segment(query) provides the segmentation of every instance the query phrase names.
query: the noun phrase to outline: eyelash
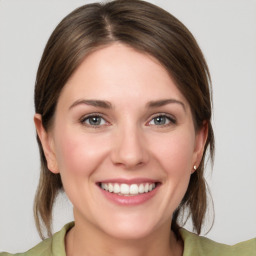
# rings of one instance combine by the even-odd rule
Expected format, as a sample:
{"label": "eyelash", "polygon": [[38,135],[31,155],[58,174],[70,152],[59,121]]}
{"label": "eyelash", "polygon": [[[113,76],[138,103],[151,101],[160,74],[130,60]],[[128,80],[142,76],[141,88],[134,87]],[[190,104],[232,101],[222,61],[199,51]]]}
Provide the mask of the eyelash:
{"label": "eyelash", "polygon": [[150,122],[151,122],[157,118],[164,118],[168,120],[169,122],[170,123],[157,125],[155,123],[154,126],[166,127],[171,125],[175,125],[177,123],[176,119],[172,116],[165,113],[159,113],[157,114],[151,118],[149,122],[148,123],[149,126],[151,126]]}
{"label": "eyelash", "polygon": [[[109,124],[101,114],[97,113],[92,113],[92,114],[84,116],[80,119],[80,123],[89,127],[94,128],[100,128]],[[172,125],[174,125],[178,122],[176,120],[173,116],[163,113],[159,113],[155,115],[154,115],[147,124],[149,126],[157,126],[164,127]],[[155,118],[164,118],[170,122],[166,124],[161,124],[159,125],[155,124],[151,124],[149,123],[153,121],[157,119]],[[89,120],[93,118],[99,118],[105,122],[104,124],[91,124]],[[87,120],[90,123],[86,123]]]}
{"label": "eyelash", "polygon": [[[80,119],[80,123],[89,127],[95,128],[99,128],[103,126],[108,125],[108,123],[101,114],[95,113],[91,113],[93,114],[87,115],[85,116]],[[90,121],[89,122],[91,121],[89,120],[93,118],[100,118],[102,122],[103,119],[105,123],[106,121],[106,124],[100,125],[102,124],[97,125],[96,123],[96,125],[94,124],[86,123],[86,121]]]}

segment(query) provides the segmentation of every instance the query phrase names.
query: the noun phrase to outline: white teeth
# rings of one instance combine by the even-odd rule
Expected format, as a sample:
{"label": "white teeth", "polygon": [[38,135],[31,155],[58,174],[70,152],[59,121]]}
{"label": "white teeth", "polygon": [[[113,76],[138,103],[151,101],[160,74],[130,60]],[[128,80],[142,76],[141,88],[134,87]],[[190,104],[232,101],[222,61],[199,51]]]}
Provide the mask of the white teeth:
{"label": "white teeth", "polygon": [[114,191],[114,187],[110,182],[108,185],[108,190],[109,192],[113,192]]}
{"label": "white teeth", "polygon": [[154,183],[135,184],[127,185],[129,184],[107,183],[101,183],[101,188],[109,192],[117,194],[128,195],[136,195],[149,192],[153,190],[156,186],[156,184]]}
{"label": "white teeth", "polygon": [[144,193],[144,186],[145,185],[141,184],[139,186],[139,193]]}
{"label": "white teeth", "polygon": [[121,188],[120,191],[121,189],[121,194],[129,194],[129,185],[125,184],[121,184]]}
{"label": "white teeth", "polygon": [[139,189],[137,184],[132,184],[130,187],[129,193],[133,195],[137,195],[138,193],[138,191]]}
{"label": "white teeth", "polygon": [[101,188],[108,191],[108,185],[105,183],[101,183]]}
{"label": "white teeth", "polygon": [[114,187],[114,193],[120,193],[120,188],[119,184],[115,184]]}

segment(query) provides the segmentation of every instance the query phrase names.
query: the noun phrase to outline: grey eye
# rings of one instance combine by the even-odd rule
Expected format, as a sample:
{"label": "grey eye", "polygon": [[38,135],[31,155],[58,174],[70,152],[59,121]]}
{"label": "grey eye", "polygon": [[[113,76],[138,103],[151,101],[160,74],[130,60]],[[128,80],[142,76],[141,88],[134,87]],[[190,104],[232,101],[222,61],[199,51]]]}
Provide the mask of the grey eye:
{"label": "grey eye", "polygon": [[86,118],[82,121],[88,125],[94,126],[98,126],[106,124],[106,122],[102,117],[98,116],[91,116]]}
{"label": "grey eye", "polygon": [[155,117],[148,123],[151,125],[165,125],[169,123],[170,123],[170,118],[166,117],[168,116],[161,115],[156,117]]}

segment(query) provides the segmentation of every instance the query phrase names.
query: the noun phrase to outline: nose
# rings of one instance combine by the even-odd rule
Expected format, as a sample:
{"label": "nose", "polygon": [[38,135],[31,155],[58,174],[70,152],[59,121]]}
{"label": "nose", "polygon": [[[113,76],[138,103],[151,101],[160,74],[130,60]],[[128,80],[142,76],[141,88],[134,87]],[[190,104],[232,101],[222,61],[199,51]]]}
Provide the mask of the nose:
{"label": "nose", "polygon": [[146,142],[142,132],[139,128],[135,126],[131,127],[119,128],[115,135],[112,151],[111,155],[112,161],[115,165],[119,165],[126,169],[135,169],[136,167],[141,166],[147,163],[149,159],[149,154],[148,154]]}

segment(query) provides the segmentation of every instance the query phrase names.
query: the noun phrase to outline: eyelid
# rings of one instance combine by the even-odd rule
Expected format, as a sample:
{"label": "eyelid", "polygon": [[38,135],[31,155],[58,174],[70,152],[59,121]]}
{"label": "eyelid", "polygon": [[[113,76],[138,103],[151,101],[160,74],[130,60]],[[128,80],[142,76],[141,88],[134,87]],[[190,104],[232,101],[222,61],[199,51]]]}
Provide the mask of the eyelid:
{"label": "eyelid", "polygon": [[147,123],[148,126],[150,121],[151,122],[154,118],[161,117],[166,117],[170,122],[170,124],[162,125],[158,125],[161,126],[175,125],[177,122],[176,118],[172,115],[171,114],[163,113],[155,113],[157,114],[153,114],[150,118],[150,119]]}
{"label": "eyelid", "polygon": [[[83,125],[94,128],[99,128],[103,126],[107,126],[111,124],[110,123],[105,116],[105,115],[101,113],[96,112],[94,113],[86,114],[82,116],[79,120],[79,122]],[[170,122],[170,123],[163,125],[158,125],[161,126],[175,125],[177,122],[176,118],[173,115],[165,113],[159,112],[161,113],[156,113],[152,115],[151,115],[150,119],[146,123],[147,126],[151,126],[150,125],[149,123],[155,118],[160,117],[166,117]],[[96,126],[90,125],[85,123],[86,119],[87,119],[91,117],[99,117],[103,119],[106,123],[107,124],[99,125],[94,125]]]}
{"label": "eyelid", "polygon": [[103,118],[102,114],[98,113],[89,113],[91,114],[86,114],[82,116],[79,120],[80,121],[82,121],[90,117],[94,117],[94,116],[98,117],[102,117]]}
{"label": "eyelid", "polygon": [[[86,127],[99,128],[103,126],[109,125],[109,123],[106,119],[103,114],[99,113],[95,112],[97,113],[92,113],[84,115],[79,119],[79,122],[83,125],[88,126]],[[90,125],[85,123],[85,121],[89,118],[91,117],[99,117],[103,119],[106,123],[107,124],[99,125]]]}

